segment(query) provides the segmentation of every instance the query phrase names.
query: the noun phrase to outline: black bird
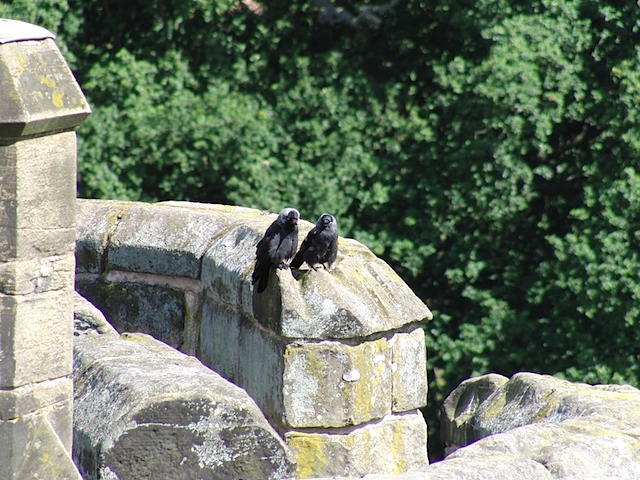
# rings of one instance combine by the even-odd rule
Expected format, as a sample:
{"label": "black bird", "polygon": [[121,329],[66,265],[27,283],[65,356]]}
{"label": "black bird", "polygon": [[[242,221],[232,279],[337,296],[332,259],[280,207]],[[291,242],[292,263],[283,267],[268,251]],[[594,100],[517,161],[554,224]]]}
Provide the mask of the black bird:
{"label": "black bird", "polygon": [[320,216],[315,226],[308,234],[290,265],[293,268],[299,268],[304,261],[314,270],[316,270],[315,264],[321,264],[328,270],[336,259],[338,251],[338,244],[337,221],[332,215],[325,213]]}
{"label": "black bird", "polygon": [[256,249],[256,262],[252,276],[252,285],[258,283],[257,293],[263,292],[267,287],[271,266],[283,269],[289,266],[284,262],[291,259],[295,254],[298,244],[298,221],[300,216],[298,210],[291,208],[285,208],[279,213],[278,217],[267,229],[263,237],[258,243]]}

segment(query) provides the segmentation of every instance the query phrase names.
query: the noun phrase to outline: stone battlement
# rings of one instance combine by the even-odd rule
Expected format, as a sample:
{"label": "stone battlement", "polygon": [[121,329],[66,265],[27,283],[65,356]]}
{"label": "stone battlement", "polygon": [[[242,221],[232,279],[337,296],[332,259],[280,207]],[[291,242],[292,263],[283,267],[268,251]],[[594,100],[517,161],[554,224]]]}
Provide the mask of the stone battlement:
{"label": "stone battlement", "polygon": [[[332,272],[301,270],[296,278],[288,271],[274,270],[266,292],[255,294],[250,279],[257,242],[274,217],[248,208],[171,202],[155,204],[90,200],[78,200],[77,270],[76,289],[99,308],[118,330],[144,332],[199,358],[204,363],[247,391],[296,454],[299,477],[399,472],[427,465],[426,426],[418,408],[426,405],[426,352],[422,325],[432,314],[390,267],[355,240],[340,238],[340,252]],[[302,221],[300,227],[301,240],[313,224]]]}

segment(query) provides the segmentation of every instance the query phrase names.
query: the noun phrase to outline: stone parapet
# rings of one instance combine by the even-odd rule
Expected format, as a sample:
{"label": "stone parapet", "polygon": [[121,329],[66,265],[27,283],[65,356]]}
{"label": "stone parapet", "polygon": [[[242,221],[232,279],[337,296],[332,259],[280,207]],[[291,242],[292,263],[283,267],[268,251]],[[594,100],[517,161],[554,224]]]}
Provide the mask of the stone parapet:
{"label": "stone parapet", "polygon": [[74,130],[89,114],[90,110],[77,83],[49,33],[44,29],[20,22],[0,19],[0,190],[0,376],[0,479],[43,478],[78,479],[79,475],[70,459],[72,414],[72,355],[76,174],[76,136]]}
{"label": "stone parapet", "polygon": [[77,330],[74,359],[75,410],[74,425],[74,457],[86,479],[195,478],[270,480],[290,478],[294,469],[293,456],[283,441],[267,422],[258,408],[244,391],[228,382],[193,358],[178,351],[147,335],[138,333],[119,335],[99,326]]}
{"label": "stone parapet", "polygon": [[445,401],[442,408],[442,436],[452,452],[445,460],[428,468],[427,472],[435,478],[465,479],[479,472],[483,478],[584,479],[620,479],[629,480],[640,478],[640,452],[637,434],[640,428],[640,390],[627,385],[589,385],[570,382],[549,376],[525,372],[520,372],[509,379],[495,373],[463,381]]}
{"label": "stone parapet", "polygon": [[[87,200],[78,200],[77,289],[102,310],[118,330],[147,333],[197,357],[205,364],[247,391],[298,455],[298,476],[334,475],[341,468],[362,474],[405,470],[427,462],[425,420],[415,411],[426,404],[426,352],[422,327],[432,314],[390,268],[356,240],[339,238],[339,254],[332,271],[273,271],[266,292],[255,294],[250,279],[255,257],[255,246],[275,216],[247,208],[174,202],[154,204]],[[307,460],[320,456],[329,451],[333,460],[327,464]],[[313,224],[300,221],[300,242]],[[383,458],[372,454],[377,451],[394,452]]]}

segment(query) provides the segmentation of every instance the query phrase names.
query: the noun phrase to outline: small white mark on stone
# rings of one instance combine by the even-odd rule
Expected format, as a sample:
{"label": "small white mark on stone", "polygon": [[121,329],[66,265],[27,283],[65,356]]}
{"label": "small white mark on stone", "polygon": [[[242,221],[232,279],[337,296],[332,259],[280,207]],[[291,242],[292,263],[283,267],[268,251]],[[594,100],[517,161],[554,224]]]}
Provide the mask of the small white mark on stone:
{"label": "small white mark on stone", "polygon": [[354,368],[344,373],[342,377],[344,381],[351,382],[355,382],[359,380],[361,376],[360,372],[356,369]]}

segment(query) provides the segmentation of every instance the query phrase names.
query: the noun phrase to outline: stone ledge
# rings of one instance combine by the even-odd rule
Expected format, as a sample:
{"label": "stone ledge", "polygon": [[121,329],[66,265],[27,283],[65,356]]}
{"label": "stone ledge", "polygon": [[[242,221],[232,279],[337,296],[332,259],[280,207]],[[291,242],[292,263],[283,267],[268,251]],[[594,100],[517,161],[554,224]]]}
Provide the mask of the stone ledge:
{"label": "stone ledge", "polygon": [[[331,272],[301,269],[294,277],[285,271],[274,272],[264,294],[253,296],[253,312],[256,319],[267,327],[285,337],[307,339],[337,339],[364,338],[379,332],[395,330],[409,324],[431,320],[432,314],[392,269],[363,245],[352,239],[339,238],[339,254]],[[301,240],[311,226],[308,222],[301,222]]]}
{"label": "stone ledge", "polygon": [[[549,376],[523,372],[515,375],[510,379],[493,374],[464,381],[445,401],[443,411],[443,440],[457,449],[438,465],[437,471],[450,473],[450,479],[465,479],[482,469],[506,472],[519,466],[537,464],[537,473],[532,470],[527,478],[580,480],[588,478],[636,480],[640,471],[640,442],[637,435],[640,430],[640,391],[627,385],[589,385],[569,382]],[[485,478],[506,478],[493,474]],[[429,475],[435,466],[428,469]]]}
{"label": "stone ledge", "polygon": [[74,406],[74,457],[85,475],[112,478],[157,478],[278,479],[290,477],[293,469],[291,454],[280,438],[266,421],[255,404],[244,392],[205,367],[197,359],[184,355],[144,334],[129,334],[121,336],[84,334],[75,337],[74,374],[75,397]]}

